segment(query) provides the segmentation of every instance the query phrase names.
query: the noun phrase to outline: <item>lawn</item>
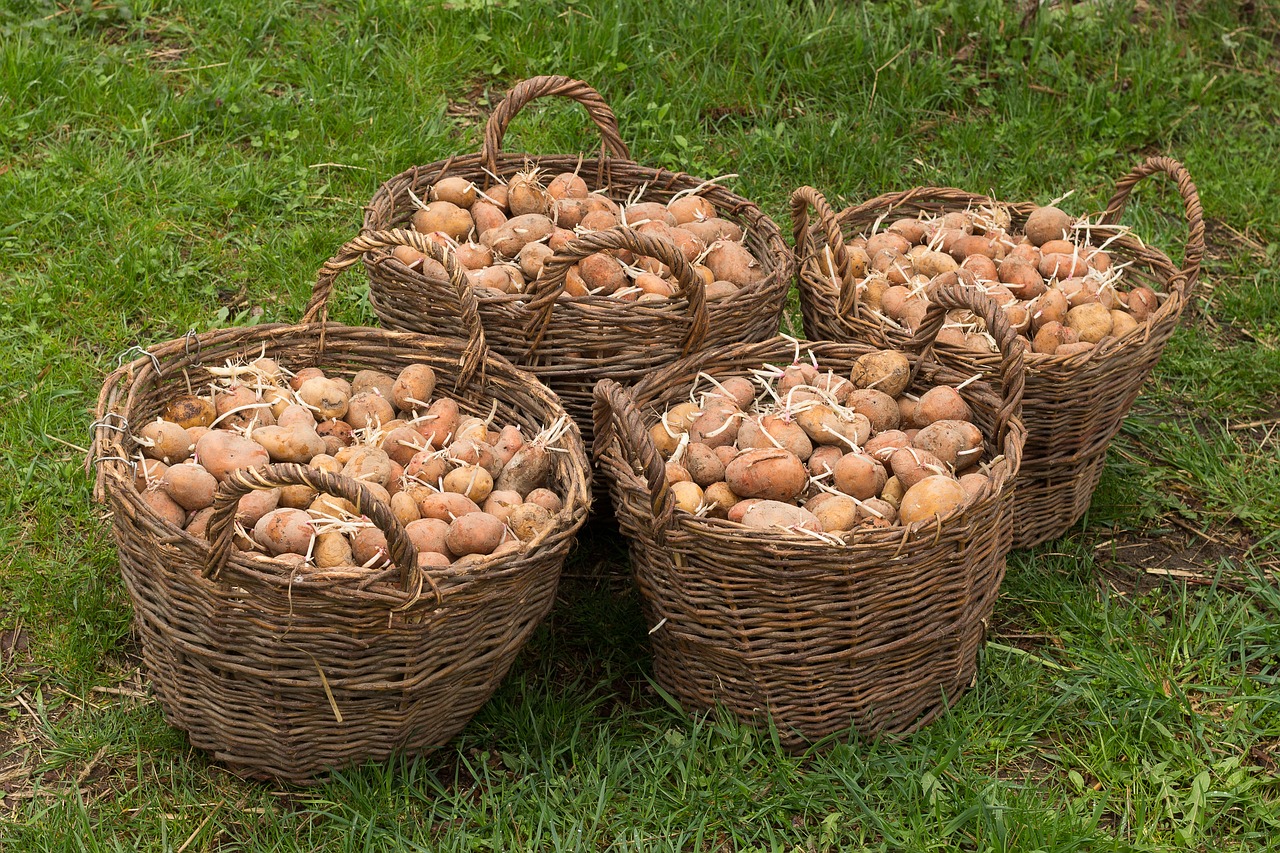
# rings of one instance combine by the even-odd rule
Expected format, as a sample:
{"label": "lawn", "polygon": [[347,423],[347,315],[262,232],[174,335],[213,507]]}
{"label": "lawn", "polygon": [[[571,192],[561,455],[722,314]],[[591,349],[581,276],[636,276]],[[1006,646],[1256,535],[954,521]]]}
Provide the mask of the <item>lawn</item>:
{"label": "lawn", "polygon": [[[346,0],[0,0],[0,631],[0,851],[799,850],[1273,850],[1280,846],[1280,165],[1280,4],[1214,2],[1025,2],[728,0],[724,3]],[[1116,443],[1088,516],[1063,538],[1012,556],[975,685],[949,713],[913,737],[867,741],[850,734],[789,754],[770,735],[714,715],[690,719],[653,685],[645,630],[620,543],[587,537],[570,561],[555,608],[497,694],[453,744],[426,756],[352,770],[305,791],[242,781],[216,765],[167,725],[148,687],[105,513],[93,503],[83,453],[100,381],[134,348],[221,326],[298,319],[317,266],[359,228],[362,207],[383,180],[410,166],[477,150],[488,113],[515,80],[548,72],[589,80],[611,104],[636,160],[724,180],[790,230],[789,191],[812,183],[839,206],[912,185],[957,186],[1015,200],[1055,200],[1080,213],[1102,210],[1116,178],[1154,152],[1177,157],[1198,182],[1209,242],[1200,289]],[[505,143],[512,150],[571,153],[599,145],[578,108],[554,104],[521,113]],[[1147,180],[1135,195],[1125,221],[1178,259],[1186,234],[1179,198],[1167,181]],[[356,274],[342,281],[337,316],[372,324]]]}

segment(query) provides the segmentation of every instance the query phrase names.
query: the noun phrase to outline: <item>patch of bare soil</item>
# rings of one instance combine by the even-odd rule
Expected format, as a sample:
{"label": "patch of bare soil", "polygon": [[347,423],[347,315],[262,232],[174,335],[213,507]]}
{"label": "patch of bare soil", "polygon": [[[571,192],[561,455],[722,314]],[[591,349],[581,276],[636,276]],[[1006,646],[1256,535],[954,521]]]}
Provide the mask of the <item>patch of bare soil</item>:
{"label": "patch of bare soil", "polygon": [[1095,561],[1102,579],[1121,593],[1141,595],[1165,583],[1174,582],[1198,586],[1217,585],[1226,589],[1243,590],[1255,575],[1254,566],[1274,583],[1280,584],[1280,554],[1274,550],[1258,549],[1256,538],[1239,528],[1229,525],[1216,525],[1204,531],[1178,518],[1169,518],[1169,526],[1143,531],[1123,531],[1095,544]]}

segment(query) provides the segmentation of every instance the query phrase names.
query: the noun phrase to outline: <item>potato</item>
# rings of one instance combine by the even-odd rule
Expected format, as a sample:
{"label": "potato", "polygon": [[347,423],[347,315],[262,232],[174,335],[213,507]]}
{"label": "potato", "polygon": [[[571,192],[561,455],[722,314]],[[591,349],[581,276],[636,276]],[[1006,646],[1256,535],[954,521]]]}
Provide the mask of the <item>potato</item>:
{"label": "potato", "polygon": [[735,494],[748,498],[760,498],[783,501],[794,499],[808,485],[808,474],[802,462],[794,454],[778,449],[758,449],[745,451],[726,466],[725,481]]}
{"label": "potato", "polygon": [[731,376],[717,380],[718,384],[708,391],[705,397],[706,401],[721,398],[730,400],[740,409],[744,410],[754,402],[758,390],[755,384],[748,378],[741,376]]}
{"label": "potato", "polygon": [[317,377],[306,381],[296,391],[301,402],[315,413],[317,420],[326,420],[344,417],[347,411],[351,395],[349,387],[339,380]]}
{"label": "potato", "polygon": [[384,533],[376,527],[370,525],[362,528],[351,537],[351,546],[355,565],[372,568],[379,568],[389,563],[389,555],[388,544]]}
{"label": "potato", "polygon": [[495,443],[490,446],[496,463],[500,466],[505,466],[519,449],[524,446],[524,438],[518,426],[508,425],[502,428]]}
{"label": "potato", "polygon": [[[376,484],[385,488],[391,478],[390,457],[382,449],[366,446],[343,449],[352,451],[345,462],[342,474],[362,482]],[[343,460],[343,454],[338,455],[339,462]]]}
{"label": "potato", "polygon": [[869,438],[872,428],[870,421],[865,415],[856,412],[850,413],[841,412],[823,404],[817,404],[799,413],[796,417],[796,422],[806,433],[815,445],[835,445],[847,450],[852,446],[860,446]]}
{"label": "potato", "polygon": [[795,528],[802,528],[817,532],[822,531],[822,525],[818,518],[804,508],[774,500],[759,500],[746,509],[741,518],[741,523],[748,527],[760,529],[769,529],[777,527],[786,529]]}
{"label": "potato", "polygon": [[546,186],[546,191],[553,199],[586,199],[589,193],[589,189],[585,181],[575,173],[565,172],[555,176]]}
{"label": "potato", "polygon": [[1045,282],[1038,270],[1027,263],[1022,262],[1016,259],[1006,258],[998,267],[998,279],[1007,286],[1014,295],[1021,299],[1030,299],[1038,296],[1045,291]]}
{"label": "potato", "polygon": [[1069,215],[1055,207],[1047,206],[1034,209],[1028,217],[1023,230],[1029,240],[1037,247],[1052,240],[1064,239],[1070,236],[1073,230],[1074,221]]}
{"label": "potato", "polygon": [[[995,263],[987,254],[970,254],[964,258],[961,267],[969,271],[981,282],[993,282],[998,280],[998,271]],[[970,239],[983,239],[981,238],[966,238]]]}
{"label": "potato", "polygon": [[315,430],[313,420],[311,428],[301,424],[290,426],[271,426],[261,427],[253,431],[254,440],[267,450],[273,462],[288,462],[304,464],[308,462],[314,457],[323,453],[326,449],[325,441]]}
{"label": "potato", "polygon": [[683,462],[693,482],[704,488],[715,482],[722,481],[724,477],[725,467],[713,449],[704,444],[698,443],[690,443],[686,448],[683,458]]}
{"label": "potato", "polygon": [[261,517],[253,527],[253,537],[270,554],[274,556],[285,553],[306,554],[311,544],[313,529],[310,515],[302,509],[285,508],[273,510]]}
{"label": "potato", "polygon": [[344,566],[355,566],[355,561],[350,541],[343,533],[336,531],[319,534],[312,549],[312,559],[318,568],[332,568]]}
{"label": "potato", "polygon": [[960,267],[956,260],[949,254],[942,252],[929,250],[921,253],[914,261],[914,268],[918,273],[931,279],[939,275],[949,272],[953,272]]}
{"label": "potato", "polygon": [[141,502],[153,511],[165,522],[179,528],[183,527],[187,521],[187,511],[159,487],[142,491],[140,498]]}
{"label": "potato", "polygon": [[850,497],[825,493],[820,493],[807,503],[805,508],[817,518],[824,532],[837,532],[851,530],[857,523],[859,515],[857,502]]}
{"label": "potato", "polygon": [[[481,240],[483,244],[483,236],[487,233],[497,233],[497,230],[507,225],[509,220],[503,208],[483,199],[478,199],[471,207],[470,212],[473,219],[476,234],[481,236]],[[447,280],[447,276],[443,277]]]}
{"label": "potato", "polygon": [[980,430],[973,424],[967,421],[943,419],[931,423],[919,431],[912,441],[913,447],[930,452],[946,463],[956,468],[964,468],[974,463],[980,458],[983,447],[983,438]]}
{"label": "potato", "polygon": [[1063,322],[1070,307],[1066,296],[1062,291],[1055,288],[1046,290],[1031,303],[1032,323],[1032,328],[1038,330],[1044,325],[1051,322]]}
{"label": "potato", "polygon": [[991,483],[990,479],[985,473],[975,472],[962,475],[959,479],[959,483],[965,490],[967,497],[965,502],[971,502],[980,496],[985,488],[989,487]]}
{"label": "potato", "polygon": [[904,448],[896,451],[889,457],[889,469],[907,491],[917,483],[927,477],[935,475],[949,475],[949,470],[943,461],[930,452],[913,448]]}
{"label": "potato", "polygon": [[629,285],[629,280],[620,262],[611,255],[604,253],[594,253],[580,260],[578,265],[584,284],[589,291],[610,294]]}
{"label": "potato", "polygon": [[535,214],[518,215],[507,221],[504,225],[481,234],[480,242],[489,246],[506,258],[515,258],[527,244],[544,240],[552,235],[555,226],[551,219],[545,215]]}
{"label": "potato", "polygon": [[471,554],[490,554],[503,540],[506,534],[506,526],[501,520],[485,512],[474,512],[456,518],[449,525],[445,537],[445,543],[450,553],[459,556],[465,556]]}
{"label": "potato", "polygon": [[555,199],[546,189],[534,173],[518,173],[507,183],[507,207],[514,216],[549,214]]}
{"label": "potato", "polygon": [[904,431],[895,429],[879,433],[870,438],[863,446],[863,451],[872,456],[882,463],[886,462],[895,450],[910,446],[911,442]]}
{"label": "potato", "polygon": [[594,231],[605,230],[615,227],[620,224],[620,220],[617,214],[602,210],[594,210],[584,215],[580,223],[580,227],[588,231]]}
{"label": "potato", "polygon": [[756,258],[741,243],[731,242],[721,242],[711,247],[705,257],[703,262],[712,272],[716,280],[725,280],[741,286],[748,286],[764,280],[767,274]]}
{"label": "potato", "polygon": [[[816,448],[807,461],[807,469],[812,477],[818,477],[825,473],[832,472],[837,462],[844,454],[848,448],[835,445],[823,445]],[[831,483],[830,477],[823,482]]]}
{"label": "potato", "polygon": [[185,531],[198,538],[208,540],[208,527],[213,515],[213,508],[209,507],[190,514],[186,521]]}
{"label": "potato", "polygon": [[666,206],[656,202],[643,202],[630,205],[623,210],[624,218],[629,227],[635,228],[647,222],[652,221],[661,222],[673,227],[677,223],[675,217]]}
{"label": "potato", "polygon": [[552,525],[554,520],[552,514],[546,507],[533,503],[526,502],[516,507],[511,511],[508,521],[508,525],[517,538],[522,542],[529,542],[546,529]]}
{"label": "potato", "polygon": [[1159,307],[1159,302],[1155,291],[1148,287],[1140,286],[1130,291],[1127,296],[1127,306],[1134,319],[1141,323],[1147,320]]}
{"label": "potato", "polygon": [[737,444],[740,449],[775,448],[780,447],[795,456],[802,462],[808,459],[813,449],[813,443],[800,425],[779,415],[747,416],[739,428]]}
{"label": "potato", "polygon": [[840,491],[860,500],[864,500],[878,495],[882,489],[888,476],[883,465],[873,457],[863,452],[852,452],[844,455],[837,462],[833,470],[833,485]]}
{"label": "potato", "polygon": [[212,505],[215,491],[218,485],[217,479],[200,465],[193,463],[183,463],[168,467],[160,476],[159,487],[176,503],[186,511],[197,511]]}
{"label": "potato", "polygon": [[904,495],[899,510],[899,519],[904,524],[910,524],[948,516],[967,502],[967,494],[963,486],[956,480],[948,476],[935,475],[923,478],[908,489]]}
{"label": "potato", "polygon": [[476,504],[464,495],[452,492],[429,492],[420,496],[418,502],[418,507],[421,517],[425,519],[432,518],[450,521],[454,518],[481,511]]}
{"label": "potato", "polygon": [[528,503],[533,503],[542,506],[550,511],[553,515],[560,513],[563,508],[563,501],[559,495],[548,489],[544,488],[538,488],[530,492],[524,500]]}
{"label": "potato", "polygon": [[270,455],[260,444],[236,433],[224,430],[214,430],[201,437],[195,448],[196,460],[221,483],[232,471],[242,468],[260,467],[270,462]]}
{"label": "potato", "polygon": [[460,208],[471,208],[477,198],[476,185],[463,177],[446,177],[436,182],[431,189],[430,197],[432,201],[443,201],[448,202]]}
{"label": "potato", "polygon": [[277,508],[281,492],[277,487],[272,489],[252,491],[238,499],[235,521],[246,528],[252,528],[263,516]]}
{"label": "potato", "polygon": [[1127,312],[1120,310],[1112,310],[1110,312],[1112,319],[1112,329],[1111,334],[1117,338],[1121,338],[1129,332],[1139,327],[1139,323]]}
{"label": "potato", "polygon": [[669,486],[675,502],[675,508],[695,515],[703,500],[703,489],[691,481],[669,482]]}
{"label": "potato", "polygon": [[463,465],[446,474],[443,480],[444,491],[462,494],[478,504],[484,501],[492,491],[494,483],[492,477],[486,469],[479,465]]}
{"label": "potato", "polygon": [[409,492],[403,491],[398,491],[391,495],[389,504],[394,516],[403,526],[420,519],[421,515],[418,509],[417,502]]}
{"label": "potato", "polygon": [[1071,255],[1059,253],[1052,253],[1043,255],[1038,268],[1039,273],[1046,279],[1056,278],[1063,279],[1082,276],[1089,271],[1083,258],[1078,255]]}
{"label": "potato", "polygon": [[137,438],[145,457],[161,461],[167,464],[175,464],[190,458],[193,448],[186,430],[183,426],[169,421],[158,419],[144,425],[139,431]]}
{"label": "potato", "polygon": [[898,510],[896,504],[879,498],[872,498],[863,502],[858,508],[859,518],[875,527],[889,526],[898,523]]}
{"label": "potato", "polygon": [[737,224],[719,217],[713,217],[708,219],[682,223],[681,227],[690,232],[708,246],[717,241],[741,241],[743,234],[742,229]]}
{"label": "potato", "polygon": [[850,376],[851,381],[857,388],[877,390],[891,397],[896,397],[906,390],[910,380],[911,364],[904,353],[892,350],[882,350],[861,355],[854,363]]}
{"label": "potato", "polygon": [[695,195],[687,195],[671,201],[667,204],[668,212],[674,220],[673,224],[680,225],[691,222],[710,219],[716,216],[715,206],[705,198]]}
{"label": "potato", "polygon": [[461,420],[457,403],[450,398],[442,397],[432,403],[424,414],[415,419],[414,426],[427,442],[430,447],[441,448],[451,441]]}
{"label": "potato", "polygon": [[483,511],[498,518],[506,524],[512,511],[524,501],[523,497],[517,492],[508,490],[494,490],[488,495],[482,506]]}
{"label": "potato", "polygon": [[415,211],[412,220],[413,229],[423,234],[442,233],[455,240],[461,240],[474,228],[473,216],[467,210],[447,201],[434,201]]}
{"label": "potato", "polygon": [[1091,343],[1096,343],[1111,334],[1112,328],[1112,321],[1111,312],[1100,303],[1087,303],[1072,308],[1068,311],[1066,325],[1075,331],[1080,341]]}
{"label": "potato", "polygon": [[1095,348],[1095,343],[1084,341],[1079,341],[1074,343],[1064,344],[1058,347],[1054,354],[1063,357],[1068,357],[1085,353],[1090,352]]}
{"label": "potato", "polygon": [[916,420],[922,427],[939,420],[948,420],[967,421],[972,419],[972,413],[970,407],[957,390],[950,386],[941,385],[932,388],[920,397],[917,409]]}
{"label": "potato", "polygon": [[691,442],[699,442],[713,448],[735,444],[743,418],[742,412],[730,401],[721,398],[707,401],[702,414],[697,417],[689,427],[688,434]]}
{"label": "potato", "polygon": [[871,388],[859,388],[849,395],[847,406],[868,418],[874,433],[895,429],[899,426],[900,414],[898,405],[892,396],[880,390]]}
{"label": "potato", "polygon": [[211,400],[193,395],[182,395],[168,402],[163,411],[163,420],[175,423],[184,428],[189,428],[198,426],[207,427],[211,425],[217,416],[216,408]]}
{"label": "potato", "polygon": [[741,501],[740,496],[736,495],[727,484],[722,481],[711,484],[704,489],[703,502],[711,508],[707,515],[716,518],[726,518],[730,508]]}
{"label": "potato", "polygon": [[669,484],[681,482],[692,482],[692,478],[689,472],[683,465],[673,461],[667,461],[665,464],[664,477]]}
{"label": "potato", "polygon": [[526,496],[535,489],[545,486],[550,476],[552,463],[550,452],[545,448],[535,443],[525,445],[514,454],[495,480],[494,488],[514,491]]}

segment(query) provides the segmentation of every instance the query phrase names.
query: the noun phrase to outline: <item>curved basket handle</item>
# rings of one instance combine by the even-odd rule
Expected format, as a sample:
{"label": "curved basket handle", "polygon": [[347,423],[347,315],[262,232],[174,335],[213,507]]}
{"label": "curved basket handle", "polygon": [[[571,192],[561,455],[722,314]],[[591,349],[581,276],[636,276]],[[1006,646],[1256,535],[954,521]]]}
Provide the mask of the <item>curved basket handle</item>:
{"label": "curved basket handle", "polygon": [[832,253],[836,271],[840,278],[837,311],[841,317],[856,313],[858,303],[857,290],[852,274],[847,249],[845,245],[838,218],[820,191],[810,186],[803,186],[792,192],[791,205],[797,261],[801,264],[814,257],[816,250],[810,235],[808,209],[811,205],[825,234],[827,245]]}
{"label": "curved basket handle", "polygon": [[545,335],[558,297],[562,293],[569,268],[579,260],[601,251],[626,249],[638,255],[655,258],[669,267],[680,284],[678,294],[687,298],[690,317],[690,328],[682,347],[681,355],[688,355],[700,346],[709,329],[704,282],[676,245],[669,240],[642,233],[622,225],[608,229],[584,234],[545,261],[542,273],[531,285],[527,307],[533,315],[528,330],[531,342],[527,352],[532,355]]}
{"label": "curved basket handle", "polygon": [[[396,246],[407,246],[425,254],[444,266],[459,304],[462,324],[467,332],[467,346],[460,360],[456,388],[465,388],[477,372],[481,372],[489,352],[475,294],[467,280],[464,271],[451,250],[431,240],[428,236],[413,230],[396,229],[362,234],[343,245],[334,256],[325,262],[318,273],[311,298],[304,312],[302,323],[327,322],[328,304],[336,279],[343,271],[359,262],[369,252]],[[319,348],[324,349],[324,329],[322,325],[319,337]]]}
{"label": "curved basket handle", "polygon": [[615,115],[603,98],[596,90],[584,82],[566,76],[549,75],[529,78],[514,86],[503,101],[497,106],[486,124],[482,152],[482,162],[493,173],[497,173],[497,160],[508,125],[517,113],[529,102],[541,97],[555,95],[575,100],[583,106],[600,132],[604,147],[615,156],[629,160],[631,156],[628,148],[621,138]]}
{"label": "curved basket handle", "polygon": [[674,522],[675,501],[666,483],[664,462],[640,416],[633,395],[613,380],[605,378],[596,383],[594,390],[593,417],[594,427],[593,454],[598,461],[611,436],[617,438],[623,461],[634,469],[639,466],[648,488],[655,533],[660,544],[665,541],[665,532]]}
{"label": "curved basket handle", "polygon": [[997,412],[995,436],[999,444],[1003,445],[1012,420],[1021,414],[1025,377],[1024,361],[1025,341],[1011,326],[1003,310],[981,288],[950,283],[933,286],[928,293],[929,307],[917,331],[906,346],[921,353],[913,369],[913,379],[944,324],[946,312],[953,309],[967,310],[982,318],[990,335],[995,338],[1000,355],[998,371],[1003,401]]}
{"label": "curved basket handle", "polygon": [[1198,280],[1201,263],[1205,253],[1205,229],[1201,204],[1197,188],[1185,167],[1178,161],[1170,157],[1156,156],[1149,159],[1116,182],[1116,187],[1101,220],[1103,224],[1112,225],[1117,224],[1124,211],[1134,186],[1146,177],[1162,171],[1177,183],[1178,191],[1182,197],[1189,228],[1188,239],[1183,251],[1182,268],[1183,281],[1180,288],[1184,298],[1190,294]]}
{"label": "curved basket handle", "polygon": [[253,491],[295,485],[306,485],[322,493],[334,494],[351,502],[377,526],[386,536],[390,558],[399,569],[401,589],[417,597],[425,578],[435,588],[434,582],[424,576],[417,563],[417,550],[404,528],[395,517],[388,504],[377,499],[355,478],[330,473],[299,464],[281,463],[233,471],[219,487],[215,495],[208,531],[210,546],[203,571],[204,577],[216,580],[230,556],[234,534],[233,523],[239,498]]}

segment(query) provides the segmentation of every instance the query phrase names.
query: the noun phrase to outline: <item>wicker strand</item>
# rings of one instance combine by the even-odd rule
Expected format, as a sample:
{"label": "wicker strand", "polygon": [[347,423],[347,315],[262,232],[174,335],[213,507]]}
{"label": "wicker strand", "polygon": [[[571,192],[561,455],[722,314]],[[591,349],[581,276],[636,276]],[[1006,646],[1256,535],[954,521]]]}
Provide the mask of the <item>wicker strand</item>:
{"label": "wicker strand", "polygon": [[599,93],[585,82],[564,76],[550,75],[529,78],[516,85],[494,111],[486,124],[482,152],[483,162],[491,172],[498,172],[497,159],[502,150],[502,142],[511,120],[529,102],[542,97],[557,96],[575,100],[583,106],[601,134],[603,146],[616,157],[626,160],[630,159],[629,149],[622,139],[614,113]]}
{"label": "wicker strand", "polygon": [[1179,161],[1169,157],[1157,156],[1149,159],[1116,182],[1116,187],[1102,218],[1104,224],[1113,225],[1118,223],[1124,211],[1131,193],[1136,184],[1146,177],[1158,173],[1163,173],[1175,181],[1184,202],[1185,215],[1188,223],[1189,235],[1183,251],[1182,268],[1184,298],[1188,298],[1198,280],[1200,267],[1205,251],[1205,228],[1202,208],[1197,188],[1188,171]]}
{"label": "wicker strand", "polygon": [[809,206],[813,207],[826,236],[827,246],[831,251],[839,281],[840,296],[837,310],[843,315],[856,310],[858,297],[847,251],[837,218],[822,193],[813,187],[805,186],[794,191],[791,197],[791,207],[797,264],[804,264],[812,260],[819,263],[810,232],[808,214]]}
{"label": "wicker strand", "polygon": [[462,326],[467,334],[468,345],[462,356],[455,384],[456,391],[468,387],[477,372],[482,371],[488,354],[488,348],[475,294],[466,278],[464,270],[451,250],[429,239],[427,235],[412,230],[394,229],[364,233],[347,242],[334,256],[325,262],[318,274],[310,300],[304,310],[303,323],[321,322],[320,341],[323,352],[324,326],[327,320],[329,301],[337,276],[372,252],[395,246],[404,246],[415,249],[445,266],[453,293],[457,299]]}

